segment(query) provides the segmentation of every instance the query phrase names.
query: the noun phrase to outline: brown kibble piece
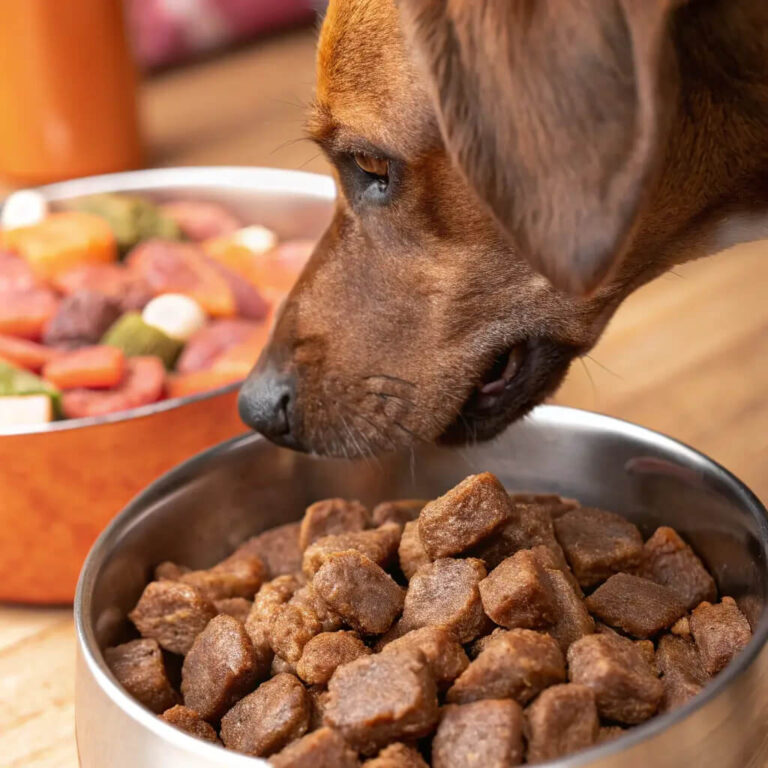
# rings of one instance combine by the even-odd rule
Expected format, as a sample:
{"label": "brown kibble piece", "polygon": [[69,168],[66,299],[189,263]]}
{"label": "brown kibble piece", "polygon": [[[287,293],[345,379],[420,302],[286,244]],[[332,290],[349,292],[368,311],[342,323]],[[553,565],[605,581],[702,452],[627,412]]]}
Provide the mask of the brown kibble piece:
{"label": "brown kibble piece", "polygon": [[195,737],[215,743],[219,743],[218,737],[212,726],[201,718],[197,712],[189,708],[182,705],[175,705],[161,714],[160,718],[171,725]]}
{"label": "brown kibble piece", "polygon": [[642,650],[629,639],[608,634],[595,634],[584,637],[572,644],[568,650],[569,678],[572,682],[590,687],[594,691],[599,714],[603,718],[631,725],[643,722],[655,714],[663,696],[663,687],[651,668]]}
{"label": "brown kibble piece", "polygon": [[303,551],[311,544],[323,537],[350,532],[362,531],[368,526],[370,518],[368,511],[360,502],[336,498],[332,498],[313,503],[306,510],[300,526],[299,537],[299,547]]}
{"label": "brown kibble piece", "polygon": [[329,683],[325,714],[325,723],[340,731],[343,737],[356,749],[365,754],[372,754],[393,741],[419,739],[431,733],[438,719],[438,704],[434,678],[423,656],[419,653],[382,653],[360,658],[337,669]]}
{"label": "brown kibble piece", "polygon": [[555,570],[560,571],[579,598],[583,598],[583,592],[578,582],[570,568],[566,562],[562,549],[557,544],[557,551],[550,546],[538,545],[530,549],[540,565],[547,570]]}
{"label": "brown kibble piece", "polygon": [[619,628],[628,634],[641,639],[650,638],[673,625],[686,611],[685,605],[676,593],[666,587],[641,577],[625,573],[620,573],[612,576],[586,599],[586,606],[592,614],[611,626]]}
{"label": "brown kibble piece", "polygon": [[329,728],[320,728],[285,747],[282,751],[270,758],[270,762],[273,768],[359,768],[360,764],[356,755],[337,732]]}
{"label": "brown kibble piece", "polygon": [[321,633],[312,638],[305,646],[301,657],[297,664],[296,669],[298,676],[309,685],[325,685],[331,677],[337,667],[350,662],[360,657],[371,653],[370,649],[364,644],[356,633],[348,631],[339,631]]}
{"label": "brown kibble piece", "polygon": [[688,615],[682,617],[670,628],[670,632],[675,635],[689,639],[692,639],[690,623],[690,619]]}
{"label": "brown kibble piece", "polygon": [[485,700],[461,705],[450,705],[445,707],[432,745],[432,768],[507,768],[521,764],[523,759],[523,716],[520,706],[512,700]]}
{"label": "brown kibble piece", "polygon": [[342,618],[330,608],[315,591],[312,585],[308,584],[299,589],[288,602],[278,607],[269,628],[269,638],[271,647],[277,655],[294,664],[300,659],[306,644],[310,639],[321,632],[334,631],[340,629],[343,623]]}
{"label": "brown kibble piece", "polygon": [[707,680],[707,676],[703,669],[697,648],[691,641],[674,635],[664,635],[659,639],[656,660],[664,690],[664,697],[661,708],[662,712],[680,707],[701,691]]}
{"label": "brown kibble piece", "polygon": [[252,599],[266,577],[266,568],[261,558],[256,555],[236,552],[208,570],[192,571],[181,576],[180,581],[197,587],[211,601],[228,598],[237,597]]}
{"label": "brown kibble piece", "polygon": [[309,730],[312,731],[317,729],[323,727],[324,714],[328,696],[328,690],[323,686],[309,686],[307,689],[310,699],[311,709]]}
{"label": "brown kibble piece", "polygon": [[469,476],[441,497],[425,505],[418,518],[418,529],[424,549],[430,559],[444,558],[464,552],[496,532],[511,517],[512,503],[505,489],[495,476],[488,472]]}
{"label": "brown kibble piece", "polygon": [[281,673],[289,673],[296,676],[296,666],[276,655],[272,659],[270,675],[275,676]]}
{"label": "brown kibble piece", "polygon": [[184,655],[188,652],[198,634],[204,630],[208,623],[217,613],[216,608],[196,587],[175,581],[156,581],[148,584],[129,617],[143,637],[153,638],[164,648],[171,652]]}
{"label": "brown kibble piece", "polygon": [[366,635],[384,634],[402,611],[404,596],[402,588],[379,566],[362,553],[352,550],[329,556],[315,575],[312,584],[318,595],[353,628]]}
{"label": "brown kibble piece", "polygon": [[450,631],[456,640],[462,643],[470,642],[487,630],[490,623],[483,610],[478,584],[488,575],[481,560],[473,558],[459,559],[443,558],[420,568],[410,581],[405,599],[401,623],[406,632],[424,626],[438,626]]}
{"label": "brown kibble piece", "polygon": [[599,721],[594,692],[589,687],[573,684],[561,684],[545,689],[526,710],[525,727],[528,746],[527,759],[528,763],[537,763],[555,759],[589,747],[596,742],[599,729]]}
{"label": "brown kibble piece", "polygon": [[470,659],[474,659],[492,642],[499,637],[504,635],[507,630],[497,627],[489,634],[480,637],[470,644],[468,648],[468,655]]}
{"label": "brown kibble piece", "polygon": [[442,690],[450,686],[453,682],[469,665],[469,660],[462,646],[453,637],[449,631],[439,627],[427,626],[409,632],[384,646],[383,652],[398,652],[406,650],[417,650],[422,652],[435,678],[438,689]]}
{"label": "brown kibble piece", "polygon": [[540,509],[546,512],[552,520],[573,509],[580,507],[579,502],[574,499],[563,497],[557,494],[524,492],[517,492],[509,494],[514,504],[523,504]]}
{"label": "brown kibble piece", "polygon": [[673,528],[660,526],[644,545],[643,559],[639,575],[665,586],[675,592],[689,610],[703,601],[714,601],[718,595],[714,580],[699,558]]}
{"label": "brown kibble piece", "polygon": [[250,632],[251,627],[258,627],[259,631],[271,622],[278,608],[289,601],[298,590],[303,586],[304,582],[295,575],[282,575],[264,583],[255,596],[246,624],[246,629]]}
{"label": "brown kibble piece", "polygon": [[417,750],[404,744],[398,742],[391,744],[380,752],[377,757],[367,761],[363,764],[363,768],[428,768],[427,764]]}
{"label": "brown kibble piece", "polygon": [[273,579],[281,575],[292,574],[301,570],[302,556],[302,551],[299,546],[299,535],[300,523],[296,522],[282,525],[264,532],[246,541],[236,550],[234,554],[254,554],[261,558],[266,567],[266,573],[265,578]]}
{"label": "brown kibble piece", "polygon": [[643,542],[637,527],[619,515],[599,509],[586,507],[569,511],[553,522],[557,538],[576,577],[582,587],[592,587],[617,572],[634,570],[642,562]]}
{"label": "brown kibble piece", "polygon": [[524,501],[514,501],[511,514],[508,520],[497,533],[476,547],[472,553],[483,560],[488,568],[494,568],[505,559],[524,549],[532,549],[544,547],[550,552],[549,558],[553,564],[542,562],[545,567],[569,570],[563,552],[555,536],[552,519],[546,506]]}
{"label": "brown kibble piece", "polygon": [[419,568],[432,562],[424,549],[419,533],[417,521],[410,521],[405,524],[399,545],[398,552],[400,567],[406,578],[410,580]]}
{"label": "brown kibble piece", "polygon": [[154,639],[138,639],[104,650],[105,660],[112,673],[123,688],[143,705],[158,715],[178,703],[179,697],[168,679],[160,647]]}
{"label": "brown kibble piece", "polygon": [[272,663],[273,652],[271,647],[269,630],[273,618],[277,613],[280,606],[286,603],[301,586],[302,582],[294,575],[281,575],[263,584],[256,595],[252,606],[244,623],[247,632],[253,644],[255,658],[259,667],[267,666]]}
{"label": "brown kibble piece", "polygon": [[565,659],[557,643],[550,635],[525,629],[513,629],[500,634],[487,644],[447,692],[446,700],[451,703],[464,703],[485,699],[511,698],[524,705],[530,701],[548,686],[566,681]]}
{"label": "brown kibble piece", "polygon": [[656,656],[654,644],[651,640],[635,640],[635,645],[641,652],[652,670],[654,675],[658,676],[659,672],[656,661]]}
{"label": "brown kibble piece", "polygon": [[252,689],[259,678],[267,675],[267,671],[256,667],[252,644],[242,624],[231,616],[221,614],[212,619],[204,630],[195,640],[183,663],[181,688],[185,705],[198,712],[203,719],[215,722],[237,701]]}
{"label": "brown kibble piece", "polygon": [[191,571],[191,569],[185,566],[179,565],[170,561],[164,561],[157,565],[154,572],[154,580],[158,581],[165,580],[178,581],[181,576]]}
{"label": "brown kibble piece", "polygon": [[239,597],[227,598],[214,601],[214,606],[217,612],[229,615],[244,623],[247,619],[253,604],[252,601]]}
{"label": "brown kibble piece", "polygon": [[577,640],[594,632],[594,622],[583,601],[576,592],[573,584],[571,584],[563,572],[558,570],[546,570],[546,576],[554,599],[556,619],[549,631],[559,644],[562,651],[566,652],[570,645]]}
{"label": "brown kibble piece", "polygon": [[378,526],[388,522],[392,522],[402,526],[411,521],[416,521],[423,507],[427,504],[427,500],[413,499],[403,499],[383,502],[379,504],[373,509],[372,516],[372,521],[373,525]]}
{"label": "brown kibble piece", "polygon": [[305,550],[302,562],[302,569],[307,578],[312,578],[329,555],[350,550],[355,550],[363,553],[381,567],[386,569],[392,562],[397,552],[400,540],[401,531],[399,525],[388,523],[377,528],[363,531],[346,533],[323,537],[312,544]]}
{"label": "brown kibble piece", "polygon": [[304,735],[308,729],[310,716],[310,701],[304,686],[292,675],[283,673],[278,675],[263,683],[253,692],[243,698],[224,715],[221,722],[221,739],[227,747],[249,755],[267,757],[282,749],[288,744]]}
{"label": "brown kibble piece", "polygon": [[736,654],[746,646],[752,635],[749,623],[732,598],[725,596],[718,605],[703,602],[693,610],[690,619],[691,632],[700,654],[703,666],[709,676],[714,676],[727,666]]}
{"label": "brown kibble piece", "polygon": [[495,623],[508,628],[539,628],[551,624],[556,618],[555,601],[543,568],[534,554],[529,550],[521,550],[501,563],[478,585],[485,612]]}

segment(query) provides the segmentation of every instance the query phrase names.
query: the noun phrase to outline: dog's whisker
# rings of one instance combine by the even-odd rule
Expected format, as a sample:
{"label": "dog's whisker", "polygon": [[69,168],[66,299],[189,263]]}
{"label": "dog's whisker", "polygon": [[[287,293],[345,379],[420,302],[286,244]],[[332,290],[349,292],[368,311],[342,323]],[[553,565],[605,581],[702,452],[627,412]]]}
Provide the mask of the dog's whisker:
{"label": "dog's whisker", "polygon": [[611,375],[621,380],[624,380],[624,377],[620,374],[618,372],[614,371],[605,365],[589,354],[582,356],[588,359],[602,369]]}
{"label": "dog's whisker", "polygon": [[349,439],[358,455],[362,458],[367,458],[369,453],[368,451],[364,450],[358,441],[357,438],[344,417],[343,413],[339,410],[337,410],[337,414],[340,419]]}
{"label": "dog's whisker", "polygon": [[394,441],[388,436],[384,432],[380,426],[364,415],[359,413],[350,413],[351,419],[360,419],[364,421],[372,427],[376,436],[385,439],[389,445],[391,450],[396,450],[397,447]]}
{"label": "dog's whisker", "polygon": [[593,396],[593,404],[596,408],[599,400],[596,384],[593,377],[586,363],[586,360],[582,357],[579,358],[579,360],[590,382],[592,390]]}

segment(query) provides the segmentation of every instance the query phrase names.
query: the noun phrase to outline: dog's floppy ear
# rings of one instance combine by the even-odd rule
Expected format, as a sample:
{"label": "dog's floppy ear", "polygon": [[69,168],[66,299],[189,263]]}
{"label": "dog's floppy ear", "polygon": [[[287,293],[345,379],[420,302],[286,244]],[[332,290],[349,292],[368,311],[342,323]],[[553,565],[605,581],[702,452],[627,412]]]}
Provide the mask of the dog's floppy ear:
{"label": "dog's floppy ear", "polygon": [[582,294],[592,291],[605,280],[621,256],[639,207],[664,151],[676,80],[668,29],[670,12],[681,0],[398,0],[406,35],[430,82],[445,143],[454,161],[524,257],[559,289]]}

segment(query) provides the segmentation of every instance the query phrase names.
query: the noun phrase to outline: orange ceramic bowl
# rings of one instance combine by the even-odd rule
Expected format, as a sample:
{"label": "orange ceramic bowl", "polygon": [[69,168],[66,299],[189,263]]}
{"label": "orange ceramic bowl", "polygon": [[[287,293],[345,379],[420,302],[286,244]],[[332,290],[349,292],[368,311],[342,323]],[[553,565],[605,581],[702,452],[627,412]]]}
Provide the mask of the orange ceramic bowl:
{"label": "orange ceramic bowl", "polygon": [[[152,405],[108,416],[55,422],[45,426],[0,433],[0,601],[39,603],[69,603],[73,598],[78,574],[87,552],[104,526],[141,490],[159,476],[200,451],[245,431],[236,411],[237,383],[202,394],[162,401]],[[281,239],[318,237],[328,221],[335,192],[331,178],[305,173],[272,169],[222,167],[149,170],[82,179],[43,187],[40,191],[52,202],[103,192],[135,192],[157,199],[209,200],[222,203],[248,223],[261,224],[274,230]]]}

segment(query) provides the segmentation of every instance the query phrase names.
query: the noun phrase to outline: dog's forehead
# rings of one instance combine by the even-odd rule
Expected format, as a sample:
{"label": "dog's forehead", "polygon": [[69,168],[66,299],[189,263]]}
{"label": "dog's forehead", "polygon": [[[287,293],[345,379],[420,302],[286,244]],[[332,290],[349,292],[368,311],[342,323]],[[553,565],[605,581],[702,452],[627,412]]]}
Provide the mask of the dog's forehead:
{"label": "dog's forehead", "polygon": [[316,103],[313,121],[343,126],[350,132],[384,148],[390,147],[403,156],[418,154],[434,144],[439,134],[425,85],[410,57],[401,28],[395,0],[331,0],[322,27],[318,46]]}

